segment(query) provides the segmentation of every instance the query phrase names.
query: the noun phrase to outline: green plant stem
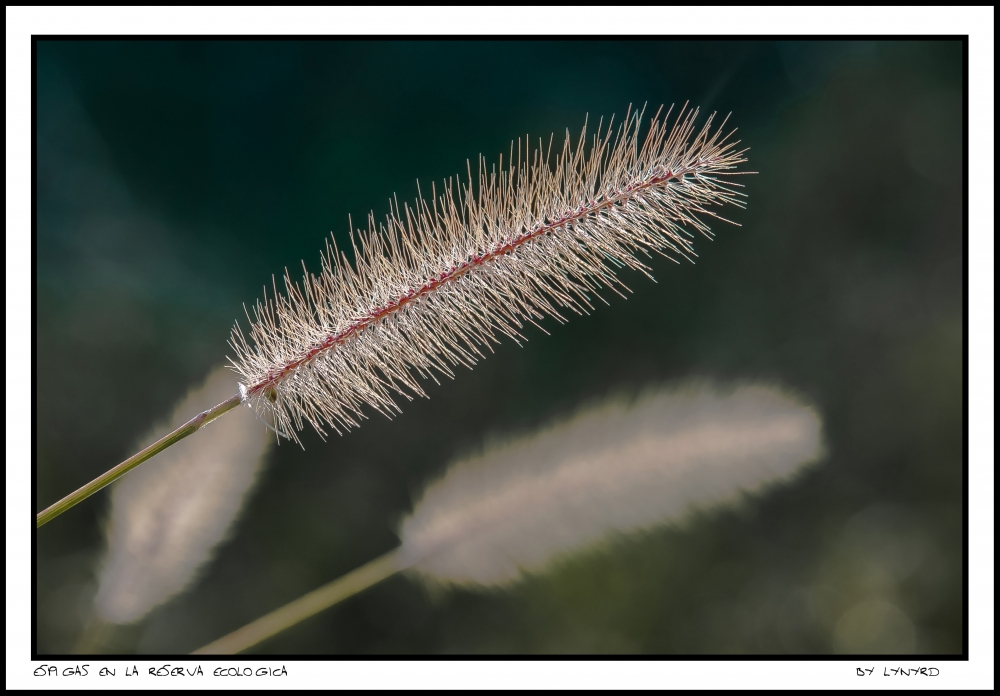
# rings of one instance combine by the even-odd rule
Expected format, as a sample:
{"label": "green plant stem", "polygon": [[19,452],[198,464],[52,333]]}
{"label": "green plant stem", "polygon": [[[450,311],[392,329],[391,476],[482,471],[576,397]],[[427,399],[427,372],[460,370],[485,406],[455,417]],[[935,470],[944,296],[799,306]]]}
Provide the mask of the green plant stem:
{"label": "green plant stem", "polygon": [[88,497],[116,480],[140,464],[184,438],[192,434],[217,418],[240,405],[242,397],[238,394],[214,407],[199,414],[167,435],[39,513],[36,517],[36,528],[45,524]]}
{"label": "green plant stem", "polygon": [[309,593],[233,632],[195,651],[190,654],[236,654],[365,589],[405,568],[399,559],[399,552],[397,548],[382,556],[322,587]]}

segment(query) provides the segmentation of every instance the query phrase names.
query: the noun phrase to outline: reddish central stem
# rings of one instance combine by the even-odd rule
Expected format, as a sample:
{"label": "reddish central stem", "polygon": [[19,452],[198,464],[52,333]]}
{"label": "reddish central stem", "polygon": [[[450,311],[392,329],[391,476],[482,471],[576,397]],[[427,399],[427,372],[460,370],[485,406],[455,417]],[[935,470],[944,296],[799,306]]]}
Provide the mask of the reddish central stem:
{"label": "reddish central stem", "polygon": [[320,343],[315,344],[300,357],[286,363],[277,369],[269,371],[265,379],[248,388],[248,394],[253,395],[262,393],[299,367],[305,364],[324,351],[338,345],[342,345],[354,335],[383,318],[401,309],[409,303],[464,275],[468,272],[512,251],[538,237],[625,200],[637,192],[675,178],[681,178],[693,168],[689,168],[675,172],[668,170],[663,174],[625,188],[616,195],[599,202],[592,201],[586,206],[582,206],[554,220],[516,237],[507,243],[493,250],[471,258],[467,261],[432,277],[419,287],[408,292],[392,302],[376,308],[338,333],[330,335]]}

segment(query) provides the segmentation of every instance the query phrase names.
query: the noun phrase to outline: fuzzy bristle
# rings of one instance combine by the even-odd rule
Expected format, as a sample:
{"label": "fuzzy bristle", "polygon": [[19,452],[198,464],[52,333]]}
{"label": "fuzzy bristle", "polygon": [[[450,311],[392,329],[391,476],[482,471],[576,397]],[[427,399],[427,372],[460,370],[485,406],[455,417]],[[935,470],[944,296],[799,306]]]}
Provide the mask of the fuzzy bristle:
{"label": "fuzzy bristle", "polygon": [[728,203],[742,208],[744,195],[719,176],[732,175],[745,158],[722,126],[712,131],[712,117],[696,132],[697,111],[683,107],[672,128],[655,116],[640,143],[641,113],[629,113],[616,133],[600,127],[588,150],[585,125],[575,148],[568,131],[561,152],[551,161],[552,140],[529,153],[526,143],[512,144],[510,159],[492,171],[480,156],[475,191],[470,164],[465,182],[449,178],[440,194],[433,186],[430,202],[418,197],[413,208],[390,201],[391,212],[381,226],[370,215],[368,230],[352,234],[355,264],[328,242],[319,275],[306,273],[300,285],[285,273],[285,291],[256,304],[248,341],[237,323],[230,342],[237,355],[231,361],[242,380],[246,401],[281,434],[295,440],[307,421],[323,436],[325,424],[339,433],[359,424],[365,404],[388,416],[400,411],[393,394],[427,396],[417,378],[452,377],[455,365],[473,366],[502,334],[520,342],[525,322],[536,323],[548,315],[563,323],[566,312],[587,313],[602,287],[620,294],[629,290],[614,273],[622,267],[650,273],[638,255],[653,252],[693,259],[693,231],[712,236],[700,214],[722,219],[711,209]]}

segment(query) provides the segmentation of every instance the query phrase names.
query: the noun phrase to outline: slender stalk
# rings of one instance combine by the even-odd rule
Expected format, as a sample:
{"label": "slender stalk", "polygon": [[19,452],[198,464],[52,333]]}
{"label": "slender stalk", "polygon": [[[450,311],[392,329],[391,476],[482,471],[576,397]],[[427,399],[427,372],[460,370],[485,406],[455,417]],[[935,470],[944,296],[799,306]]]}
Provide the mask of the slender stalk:
{"label": "slender stalk", "polygon": [[404,569],[406,565],[399,560],[399,550],[396,549],[312,592],[195,651],[190,654],[235,654],[253,646],[308,618]]}
{"label": "slender stalk", "polygon": [[242,401],[241,394],[236,395],[212,408],[199,414],[167,435],[44,510],[36,515],[36,528],[45,524],[88,497],[121,477],[140,464],[179,441],[197,431],[212,421],[240,405]]}

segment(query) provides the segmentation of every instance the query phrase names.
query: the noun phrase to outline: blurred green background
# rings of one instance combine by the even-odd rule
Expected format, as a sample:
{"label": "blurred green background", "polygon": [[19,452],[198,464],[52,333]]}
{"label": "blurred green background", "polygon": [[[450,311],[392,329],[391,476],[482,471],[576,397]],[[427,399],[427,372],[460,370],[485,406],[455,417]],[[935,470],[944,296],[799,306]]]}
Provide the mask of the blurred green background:
{"label": "blurred green background", "polygon": [[[953,42],[569,41],[37,42],[36,423],[37,511],[129,455],[136,440],[227,355],[230,326],[284,268],[319,270],[319,252],[329,231],[346,241],[349,213],[359,225],[371,210],[382,217],[392,192],[411,200],[417,187],[465,170],[466,158],[507,152],[512,137],[578,131],[585,117],[622,115],[629,104],[685,103],[728,114],[749,151],[749,208],[728,213],[741,227],[715,223],[716,241],[697,240],[698,265],[653,261],[657,283],[626,273],[634,295],[563,326],[548,322],[552,337],[530,328],[523,349],[508,341],[489,359],[412,403],[392,422],[374,414],[358,431],[325,442],[307,431],[304,451],[288,443],[277,448],[235,531],[192,587],[136,625],[117,630],[106,649],[121,653],[186,653],[395,547],[395,527],[425,483],[490,436],[523,431],[608,394],[692,376],[776,381],[815,401],[824,419],[829,456],[794,482],[737,506],[574,558],[505,592],[429,592],[408,577],[396,576],[256,648],[260,653],[960,653],[962,648],[962,45]],[[90,617],[108,500],[104,492],[37,532],[37,652],[68,653]]]}

